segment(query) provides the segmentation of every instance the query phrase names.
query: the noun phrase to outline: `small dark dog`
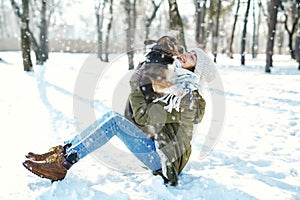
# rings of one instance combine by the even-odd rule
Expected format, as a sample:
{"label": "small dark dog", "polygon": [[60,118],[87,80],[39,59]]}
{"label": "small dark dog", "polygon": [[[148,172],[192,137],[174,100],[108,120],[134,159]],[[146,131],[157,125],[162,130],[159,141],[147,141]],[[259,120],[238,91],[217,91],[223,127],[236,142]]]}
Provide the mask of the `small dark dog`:
{"label": "small dark dog", "polygon": [[[145,61],[140,63],[137,69],[144,65],[145,65],[142,77],[139,85],[144,95],[145,99],[148,103],[152,102],[156,97],[154,89],[155,88],[157,93],[163,87],[168,86],[172,83],[169,77],[168,64],[173,64],[174,60],[173,56],[179,55],[184,52],[184,48],[181,46],[176,38],[169,36],[164,36],[156,40],[148,40],[144,41],[144,45],[149,45],[154,44],[149,53],[147,53]],[[134,119],[133,112],[131,106],[128,101],[125,110],[125,117],[134,123],[139,127],[147,134],[151,137],[153,136],[153,127],[145,126],[141,126],[137,125]]]}
{"label": "small dark dog", "polygon": [[[160,79],[161,82],[166,81],[167,75],[168,64],[173,64],[174,60],[173,56],[181,55],[184,51],[184,48],[180,45],[178,40],[171,36],[164,36],[156,40],[148,40],[144,41],[144,45],[149,45],[154,44],[149,52],[147,53],[145,61],[140,63],[137,69],[144,65],[146,65],[144,72],[148,76],[143,76],[140,82],[140,86],[147,102],[149,103],[152,102],[155,95],[152,94],[154,93],[153,86],[153,80],[155,84]],[[150,68],[153,66],[155,68]],[[159,75],[156,77],[154,76]]]}

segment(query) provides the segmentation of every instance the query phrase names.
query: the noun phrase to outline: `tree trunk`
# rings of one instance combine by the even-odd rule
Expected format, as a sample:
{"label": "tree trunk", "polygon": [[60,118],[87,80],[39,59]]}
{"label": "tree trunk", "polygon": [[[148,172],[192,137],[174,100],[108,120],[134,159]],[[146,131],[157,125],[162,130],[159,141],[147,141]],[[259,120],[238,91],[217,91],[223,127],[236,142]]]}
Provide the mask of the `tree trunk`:
{"label": "tree trunk", "polygon": [[21,30],[21,45],[23,61],[24,71],[32,71],[32,63],[30,53],[30,35],[28,30],[29,24],[29,4],[28,0],[22,0],[22,8],[23,12],[21,16],[21,23],[22,21]]}
{"label": "tree trunk", "polygon": [[266,63],[265,72],[270,74],[271,70],[270,68],[273,67],[273,62],[272,57],[273,55],[274,41],[276,30],[277,19],[278,7],[280,6],[281,2],[281,0],[273,0],[268,2],[268,9],[269,13],[268,22],[268,33],[266,53]]}
{"label": "tree trunk", "polygon": [[[215,25],[214,14],[214,13],[216,9],[216,5],[215,7],[216,1],[208,1],[210,2],[209,5],[209,17],[207,31],[206,38],[208,38],[213,34]],[[211,49],[213,49],[213,44],[211,41],[210,45],[211,43]],[[211,40],[213,41],[213,36],[211,36]]]}
{"label": "tree trunk", "polygon": [[245,53],[246,45],[246,38],[247,30],[247,26],[249,11],[251,0],[248,0],[247,2],[247,6],[245,15],[244,20],[244,25],[242,34],[241,47],[241,65],[245,65],[245,57],[246,51]]}
{"label": "tree trunk", "polygon": [[299,64],[298,66],[298,70],[300,70],[300,29],[299,32],[296,38],[295,47],[295,55],[296,59]]}
{"label": "tree trunk", "polygon": [[171,30],[175,30],[178,31],[179,35],[178,34],[178,39],[182,46],[186,49],[185,39],[184,36],[184,32],[183,23],[179,12],[178,7],[176,0],[168,0],[169,4],[169,27]]}
{"label": "tree trunk", "polygon": [[97,13],[96,15],[96,19],[97,35],[97,56],[102,62],[103,60],[102,54],[103,52],[103,48],[102,33],[102,17],[101,19],[100,14]]}
{"label": "tree trunk", "polygon": [[233,51],[232,47],[233,45],[234,37],[236,26],[237,21],[238,17],[238,14],[240,6],[240,0],[237,1],[237,6],[234,18],[234,21],[232,29],[231,36],[229,42],[229,53],[228,53],[230,58],[233,59]]}
{"label": "tree trunk", "polygon": [[282,50],[284,46],[283,43],[284,45],[285,38],[284,31],[282,27],[280,25],[279,31],[277,28],[278,36],[279,34],[278,41],[278,46],[277,44],[278,49],[278,53],[281,54],[282,54]]}
{"label": "tree trunk", "polygon": [[[261,18],[263,11],[263,10],[261,2],[259,0],[258,4],[259,6],[258,17],[257,28],[256,35],[259,36],[260,32],[261,23],[262,19],[261,21],[262,16]],[[260,46],[259,45],[259,40],[258,38],[260,37],[257,37],[256,43],[256,47],[255,52],[256,50],[256,55],[258,54]]]}
{"label": "tree trunk", "polygon": [[206,0],[197,0],[195,1],[196,13],[196,34],[195,38],[197,43],[198,43],[200,48],[205,49],[206,47],[206,34],[205,25],[206,7]]}
{"label": "tree trunk", "polygon": [[288,45],[290,50],[290,54],[292,59],[295,59],[295,53],[293,47],[292,43],[293,45],[293,35],[295,34],[292,33],[290,34],[289,35],[289,45]]}
{"label": "tree trunk", "polygon": [[[132,11],[133,11],[132,15],[133,13],[132,18],[133,24],[133,28],[136,29],[137,16],[136,3],[137,0],[133,0],[133,4]],[[133,35],[136,35],[134,33],[136,32],[134,31],[133,30]]]}
{"label": "tree trunk", "polygon": [[106,1],[100,2],[101,1],[96,2],[95,0],[95,14],[96,18],[97,36],[97,57],[102,61],[104,61],[102,54],[103,54],[103,26],[104,14],[104,10],[106,5]]}
{"label": "tree trunk", "polygon": [[105,62],[108,62],[109,61],[108,56],[109,40],[112,24],[113,18],[113,0],[110,0],[109,5],[110,3],[109,8],[109,21],[107,27],[105,42]]}
{"label": "tree trunk", "polygon": [[[300,13],[300,0],[297,0],[298,6],[297,8],[296,4],[294,9],[292,9],[292,26],[291,30],[289,29],[288,24],[288,15],[282,3],[280,4],[281,8],[284,12],[285,18],[284,25],[285,29],[287,32],[289,37],[289,41],[288,45],[290,50],[290,54],[292,59],[295,59],[295,53],[293,47],[293,37],[294,33],[295,33],[299,18]],[[296,12],[298,13],[295,13]]]}
{"label": "tree trunk", "polygon": [[217,11],[216,22],[216,26],[214,27],[213,36],[212,34],[213,39],[212,37],[213,45],[213,49],[214,61],[216,64],[217,60],[218,47],[219,31],[219,21],[222,2],[221,0],[218,0],[217,5]]}
{"label": "tree trunk", "polygon": [[253,33],[252,40],[252,58],[256,58],[257,56],[256,51],[257,45],[256,30],[256,5],[254,0],[252,2],[253,10],[252,14],[253,18],[253,30],[252,35]]}
{"label": "tree trunk", "polygon": [[[10,0],[13,10],[16,15],[20,21],[21,23],[21,47],[23,60],[24,70],[26,71],[30,71],[32,68],[32,64],[30,55],[30,39],[27,37],[30,36],[32,44],[34,49],[38,47],[37,43],[32,33],[29,28],[29,3],[28,1],[24,1],[27,5],[24,5],[23,1],[23,0],[22,1],[22,6],[25,7],[23,6],[27,7],[27,12],[28,17],[24,17],[24,10],[22,14],[20,11],[20,8],[14,0]],[[26,48],[27,47],[25,46],[29,46],[27,49],[28,50],[22,50]],[[28,23],[26,27],[26,22]],[[28,41],[29,39],[29,45],[28,45]],[[28,21],[28,22],[26,21],[27,19]],[[27,55],[28,53],[29,55],[29,56]]]}
{"label": "tree trunk", "polygon": [[48,25],[46,17],[47,6],[47,2],[46,0],[42,0],[41,16],[40,31],[40,47],[38,51],[37,64],[43,64],[48,58],[48,54],[49,50],[48,45]]}
{"label": "tree trunk", "polygon": [[130,0],[125,0],[125,5],[124,3],[125,8],[126,16],[125,20],[127,24],[126,35],[126,46],[127,54],[128,58],[129,70],[134,69],[134,60],[133,43],[134,43],[133,26],[134,25],[131,14],[132,14],[132,6]]}

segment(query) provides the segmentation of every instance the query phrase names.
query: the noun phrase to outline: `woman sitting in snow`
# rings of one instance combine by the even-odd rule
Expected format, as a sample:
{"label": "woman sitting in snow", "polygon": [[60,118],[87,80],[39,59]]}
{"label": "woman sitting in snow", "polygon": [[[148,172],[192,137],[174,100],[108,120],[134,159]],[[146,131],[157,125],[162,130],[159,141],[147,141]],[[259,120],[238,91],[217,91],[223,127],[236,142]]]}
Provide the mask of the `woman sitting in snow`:
{"label": "woman sitting in snow", "polygon": [[[149,70],[149,65],[142,66],[133,76],[131,80],[132,91],[129,98],[135,121],[140,125],[150,125],[155,127],[154,138],[147,137],[139,128],[119,114],[112,111],[107,113],[84,131],[69,141],[65,142],[65,145],[61,145],[51,148],[46,154],[35,154],[30,152],[26,156],[28,159],[23,164],[28,170],[41,177],[55,181],[64,179],[69,168],[80,159],[99,148],[112,138],[113,136],[117,136],[137,158],[153,171],[153,174],[162,176],[165,182],[173,186],[178,185],[178,176],[186,165],[191,154],[191,143],[194,124],[200,123],[204,114],[205,106],[205,102],[199,93],[199,87],[205,82],[209,82],[214,78],[216,70],[214,65],[210,58],[202,50],[197,48],[178,56],[175,67],[168,71],[167,76],[168,80],[162,79]],[[151,94],[154,100],[150,102],[146,100],[144,94],[141,90],[143,77],[150,77],[155,92]]]}

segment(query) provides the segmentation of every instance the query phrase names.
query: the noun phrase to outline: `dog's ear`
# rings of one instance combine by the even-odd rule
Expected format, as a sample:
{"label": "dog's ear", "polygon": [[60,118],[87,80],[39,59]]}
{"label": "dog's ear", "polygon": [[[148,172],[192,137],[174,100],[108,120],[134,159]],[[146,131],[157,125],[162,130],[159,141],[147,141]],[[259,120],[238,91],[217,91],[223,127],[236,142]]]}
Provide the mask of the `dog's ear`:
{"label": "dog's ear", "polygon": [[158,42],[156,41],[158,40],[152,40],[148,39],[150,40],[146,40],[144,41],[144,45],[147,45],[145,46],[150,45]]}

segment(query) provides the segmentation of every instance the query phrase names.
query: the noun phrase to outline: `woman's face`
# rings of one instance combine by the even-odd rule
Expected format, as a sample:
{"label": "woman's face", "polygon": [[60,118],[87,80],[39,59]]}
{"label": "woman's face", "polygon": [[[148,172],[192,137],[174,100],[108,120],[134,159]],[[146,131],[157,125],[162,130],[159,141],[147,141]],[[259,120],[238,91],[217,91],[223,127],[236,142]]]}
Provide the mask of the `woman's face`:
{"label": "woman's face", "polygon": [[182,54],[177,57],[177,58],[181,64],[182,66],[182,68],[189,69],[191,69],[195,67],[197,60],[197,58],[195,54],[191,52],[186,52]]}

